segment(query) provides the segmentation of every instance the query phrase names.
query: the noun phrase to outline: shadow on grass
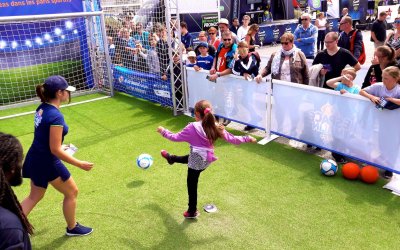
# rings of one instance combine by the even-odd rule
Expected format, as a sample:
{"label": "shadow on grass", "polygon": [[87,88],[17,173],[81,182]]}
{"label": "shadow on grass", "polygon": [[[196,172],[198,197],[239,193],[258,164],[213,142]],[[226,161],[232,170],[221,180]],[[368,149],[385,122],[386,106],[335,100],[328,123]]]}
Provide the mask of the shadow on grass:
{"label": "shadow on grass", "polygon": [[126,185],[128,189],[129,188],[137,188],[143,185],[144,183],[144,181],[140,180],[136,180],[134,181],[133,181],[129,183]]}
{"label": "shadow on grass", "polygon": [[42,249],[54,249],[61,248],[64,243],[71,238],[65,235],[64,235],[55,239],[48,244],[42,247]]}
{"label": "shadow on grass", "polygon": [[143,248],[150,249],[190,249],[194,247],[201,247],[202,245],[206,245],[216,241],[220,241],[222,240],[221,236],[208,238],[208,239],[197,240],[193,240],[184,232],[188,228],[193,224],[199,223],[196,219],[190,219],[192,220],[182,218],[183,222],[179,223],[169,214],[158,205],[156,204],[150,204],[143,207],[153,211],[160,216],[163,221],[164,226],[166,230],[163,240],[157,244],[151,247],[144,247],[140,245],[137,241],[130,239],[122,238],[121,241],[127,246],[133,249],[145,249]]}

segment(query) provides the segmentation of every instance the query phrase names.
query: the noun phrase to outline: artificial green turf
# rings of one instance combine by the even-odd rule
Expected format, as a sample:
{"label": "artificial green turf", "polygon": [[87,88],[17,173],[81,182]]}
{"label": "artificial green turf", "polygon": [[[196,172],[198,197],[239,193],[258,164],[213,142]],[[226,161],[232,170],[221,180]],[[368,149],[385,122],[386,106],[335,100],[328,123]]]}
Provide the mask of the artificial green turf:
{"label": "artificial green turf", "polygon": [[75,78],[83,73],[82,63],[79,61],[66,61],[35,65],[4,70],[0,70],[0,104],[5,105],[18,101],[25,100],[36,96],[35,91],[36,85],[40,84],[50,75],[63,75],[69,83],[74,82],[74,86],[78,87]]}
{"label": "artificial green turf", "polygon": [[[198,206],[213,202],[219,209],[218,213],[208,214],[203,211],[197,220],[185,220],[182,215],[187,207],[186,178],[186,166],[177,164],[170,166],[160,155],[160,149],[166,149],[176,154],[188,154],[188,145],[184,143],[175,143],[167,141],[154,131],[160,125],[177,132],[193,119],[183,116],[173,117],[171,110],[121,94],[112,98],[62,109],[70,129],[65,141],[80,147],[75,157],[95,162],[95,167],[90,173],[69,165],[73,177],[79,188],[77,215],[78,221],[94,228],[93,234],[85,237],[71,238],[64,237],[65,227],[62,212],[62,196],[52,188],[28,217],[36,229],[31,239],[34,249],[283,249],[396,249],[398,245],[400,199],[381,187],[385,184],[382,179],[374,185],[367,185],[359,181],[348,181],[342,178],[340,173],[333,177],[322,176],[319,172],[320,158],[274,142],[264,146],[254,144],[230,145],[222,141],[217,142],[216,155],[220,158],[200,175]],[[32,141],[33,133],[33,115],[0,121],[0,130],[16,135],[23,144],[25,153]],[[154,165],[146,171],[135,166],[135,158],[142,153],[150,153],[154,158]],[[29,192],[29,182],[25,181],[21,187],[15,189],[21,201]]]}

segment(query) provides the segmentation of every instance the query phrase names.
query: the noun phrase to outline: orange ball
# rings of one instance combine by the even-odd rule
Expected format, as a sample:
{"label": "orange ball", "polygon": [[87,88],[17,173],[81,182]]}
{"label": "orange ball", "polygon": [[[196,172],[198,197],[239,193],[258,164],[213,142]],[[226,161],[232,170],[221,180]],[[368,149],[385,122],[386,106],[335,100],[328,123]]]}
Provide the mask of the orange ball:
{"label": "orange ball", "polygon": [[352,180],[357,179],[360,173],[360,169],[358,165],[352,162],[351,162],[344,164],[342,167],[342,175],[347,179]]}
{"label": "orange ball", "polygon": [[375,183],[379,178],[379,174],[378,169],[372,166],[366,166],[362,168],[360,173],[361,179],[362,181],[366,183],[371,184]]}

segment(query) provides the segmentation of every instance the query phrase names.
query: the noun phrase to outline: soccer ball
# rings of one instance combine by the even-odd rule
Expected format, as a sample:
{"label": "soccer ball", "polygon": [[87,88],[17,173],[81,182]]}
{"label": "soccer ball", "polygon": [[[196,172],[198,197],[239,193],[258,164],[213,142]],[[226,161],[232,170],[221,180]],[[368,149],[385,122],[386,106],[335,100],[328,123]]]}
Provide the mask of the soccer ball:
{"label": "soccer ball", "polygon": [[321,162],[320,167],[320,172],[326,176],[332,176],[336,174],[338,169],[337,163],[333,160],[329,159],[325,159]]}
{"label": "soccer ball", "polygon": [[148,169],[153,163],[153,159],[151,155],[147,154],[143,154],[139,155],[136,161],[138,167],[142,169]]}

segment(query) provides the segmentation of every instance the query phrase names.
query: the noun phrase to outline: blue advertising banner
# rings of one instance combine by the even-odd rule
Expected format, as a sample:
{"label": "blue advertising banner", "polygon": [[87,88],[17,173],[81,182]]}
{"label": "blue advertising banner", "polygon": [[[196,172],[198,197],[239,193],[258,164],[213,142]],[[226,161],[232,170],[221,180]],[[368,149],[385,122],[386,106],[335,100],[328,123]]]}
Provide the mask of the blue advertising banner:
{"label": "blue advertising banner", "polygon": [[[297,20],[288,20],[287,22],[283,23],[279,23],[263,25],[260,25],[259,32],[259,38],[261,43],[262,41],[262,44],[270,44],[275,42],[279,43],[281,35],[282,36],[285,32],[293,33],[297,27],[299,25]],[[328,19],[330,26],[330,31],[337,31],[338,29],[338,19]],[[311,21],[314,23],[315,19]]]}
{"label": "blue advertising banner", "polygon": [[173,107],[170,81],[164,81],[158,76],[153,74],[140,72],[123,67],[119,66],[114,66],[113,70],[114,84],[114,89],[152,102],[159,103],[162,105]]}
{"label": "blue advertising banner", "polygon": [[0,16],[13,16],[32,15],[51,14],[68,13],[79,12],[83,12],[83,7],[82,0],[0,0]]}

